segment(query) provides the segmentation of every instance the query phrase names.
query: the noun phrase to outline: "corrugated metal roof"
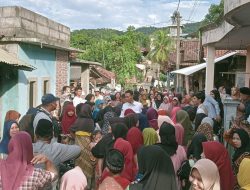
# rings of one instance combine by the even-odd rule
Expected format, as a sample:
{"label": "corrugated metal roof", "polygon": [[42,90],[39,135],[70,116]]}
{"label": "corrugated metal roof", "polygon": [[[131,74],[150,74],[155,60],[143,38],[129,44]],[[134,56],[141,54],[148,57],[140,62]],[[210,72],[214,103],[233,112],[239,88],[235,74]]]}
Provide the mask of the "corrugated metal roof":
{"label": "corrugated metal roof", "polygon": [[[199,64],[192,66],[188,67],[173,71],[170,73],[175,73],[185,75],[187,76],[192,74],[196,72],[205,68],[206,68],[206,64],[208,63],[201,63],[203,64]],[[214,63],[220,62],[221,61],[229,57],[237,54],[239,52],[233,52],[229,53],[215,59],[214,58]]]}
{"label": "corrugated metal roof", "polygon": [[18,67],[18,69],[24,70],[31,71],[37,68],[33,67],[35,66],[30,65],[19,59],[12,54],[0,48],[0,64],[5,63],[3,64],[8,64],[12,66]]}

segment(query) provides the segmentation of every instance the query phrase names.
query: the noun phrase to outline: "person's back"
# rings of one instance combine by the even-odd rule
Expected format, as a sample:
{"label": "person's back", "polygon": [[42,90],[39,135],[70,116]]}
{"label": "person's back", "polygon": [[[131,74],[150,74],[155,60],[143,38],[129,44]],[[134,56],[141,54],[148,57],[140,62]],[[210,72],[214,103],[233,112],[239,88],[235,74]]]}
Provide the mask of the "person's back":
{"label": "person's back", "polygon": [[[31,138],[28,133],[24,132],[19,132],[12,138],[9,144],[9,155],[6,160],[0,160],[0,189],[8,190],[19,189],[19,190],[30,189],[35,190],[40,189],[44,189],[46,186],[51,184],[53,180],[57,178],[57,172],[50,160],[46,156],[42,155],[37,155],[33,158],[32,143]],[[33,164],[44,163],[46,171],[42,169],[34,168]]]}
{"label": "person's back", "polygon": [[35,132],[37,140],[33,145],[33,149],[34,153],[41,153],[45,155],[54,163],[57,168],[61,162],[62,163],[68,160],[74,159],[78,156],[79,156],[81,150],[79,146],[75,145],[68,145],[57,143],[58,142],[50,143],[53,135],[53,129],[52,124],[49,120],[41,119],[38,123],[37,127]]}

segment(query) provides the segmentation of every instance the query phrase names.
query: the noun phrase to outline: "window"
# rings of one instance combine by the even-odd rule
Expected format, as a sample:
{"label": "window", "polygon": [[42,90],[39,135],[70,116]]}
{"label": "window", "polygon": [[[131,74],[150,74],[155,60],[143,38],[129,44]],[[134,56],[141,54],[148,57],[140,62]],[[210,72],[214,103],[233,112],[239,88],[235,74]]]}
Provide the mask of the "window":
{"label": "window", "polygon": [[50,78],[48,77],[43,77],[42,80],[42,90],[41,88],[42,92],[42,95],[44,95],[50,92]]}
{"label": "window", "polygon": [[35,80],[30,80],[29,83],[29,108],[34,107],[36,107],[37,93],[37,81]]}
{"label": "window", "polygon": [[44,80],[43,85],[43,95],[47,94],[49,91],[49,81],[48,80]]}

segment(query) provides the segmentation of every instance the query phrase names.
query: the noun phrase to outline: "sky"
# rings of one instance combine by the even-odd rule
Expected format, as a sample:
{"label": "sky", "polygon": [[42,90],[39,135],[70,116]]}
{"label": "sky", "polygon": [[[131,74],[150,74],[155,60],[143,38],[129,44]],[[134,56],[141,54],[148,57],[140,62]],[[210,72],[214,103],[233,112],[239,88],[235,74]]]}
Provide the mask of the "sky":
{"label": "sky", "polygon": [[[171,16],[178,6],[178,0],[0,0],[0,6],[21,6],[33,11],[67,26],[70,27],[71,31],[79,29],[111,28],[124,31],[128,26],[132,25],[136,27],[151,26],[159,27],[166,26],[171,24]],[[208,10],[211,4],[219,4],[220,0],[180,0],[179,9],[182,19],[182,23],[201,21],[208,12]]]}

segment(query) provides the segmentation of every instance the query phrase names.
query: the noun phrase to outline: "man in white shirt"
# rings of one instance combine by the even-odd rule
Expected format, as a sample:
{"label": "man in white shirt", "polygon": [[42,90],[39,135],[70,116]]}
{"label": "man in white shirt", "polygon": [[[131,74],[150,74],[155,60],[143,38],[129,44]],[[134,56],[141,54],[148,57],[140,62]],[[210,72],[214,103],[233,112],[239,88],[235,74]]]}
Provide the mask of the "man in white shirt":
{"label": "man in white shirt", "polygon": [[140,102],[134,101],[133,96],[133,91],[129,90],[128,89],[125,93],[125,95],[126,103],[123,104],[120,117],[124,117],[124,113],[127,109],[131,109],[136,113],[141,113],[142,111],[143,106],[142,105]]}
{"label": "man in white shirt", "polygon": [[74,97],[73,102],[74,107],[75,107],[79,104],[81,103],[85,103],[86,101],[86,100],[82,98],[82,88],[80,87],[76,87],[75,92],[76,96]]}
{"label": "man in white shirt", "polygon": [[193,100],[192,98],[194,105],[198,107],[197,110],[196,114],[203,113],[207,115],[208,115],[208,111],[204,104],[203,103],[205,99],[205,94],[203,92],[199,92],[195,94],[194,93]]}

